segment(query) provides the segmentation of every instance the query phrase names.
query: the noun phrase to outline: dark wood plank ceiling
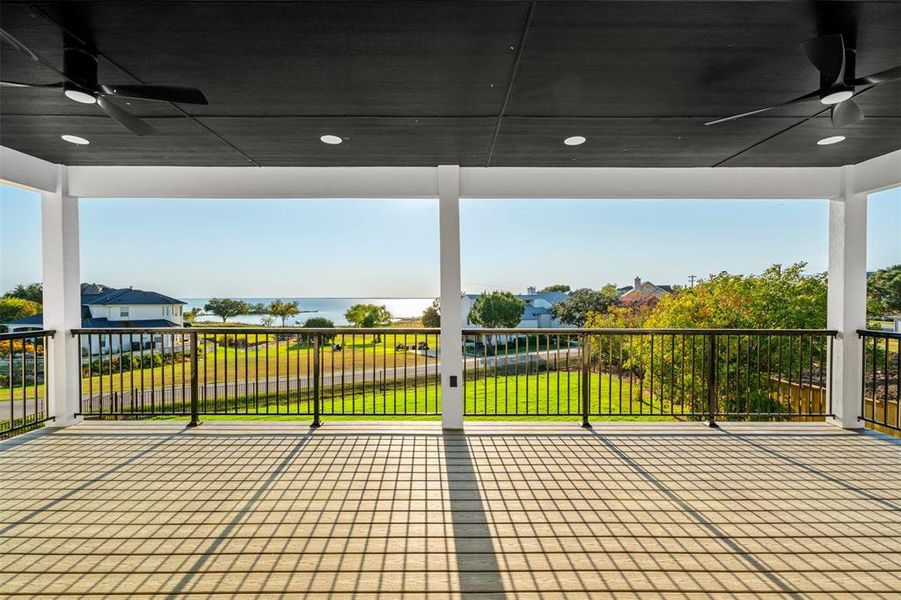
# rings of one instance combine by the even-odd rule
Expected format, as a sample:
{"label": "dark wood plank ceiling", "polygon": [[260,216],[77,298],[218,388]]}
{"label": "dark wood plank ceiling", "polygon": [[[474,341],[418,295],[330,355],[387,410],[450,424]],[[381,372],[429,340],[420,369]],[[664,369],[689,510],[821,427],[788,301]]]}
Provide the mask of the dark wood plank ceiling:
{"label": "dark wood plank ceiling", "polygon": [[[6,0],[0,6],[1,26],[52,63],[62,66],[62,39],[59,29],[33,11],[35,6],[86,37],[117,66],[101,59],[99,80],[106,83],[155,83],[201,87],[211,105],[181,107],[134,100],[126,107],[158,129],[157,136],[138,138],[104,116],[96,107],[72,103],[57,90],[0,88],[0,144],[52,161],[75,165],[105,165],[418,166],[454,163],[469,166],[831,166],[854,163],[901,148],[901,81],[868,91],[858,101],[868,118],[839,132],[849,137],[843,144],[819,147],[815,140],[836,133],[818,103],[797,105],[716,127],[704,127],[706,120],[773,104],[817,88],[818,73],[804,58],[800,41],[837,31],[856,44],[859,75],[901,64],[901,4],[893,2],[225,2],[21,2]],[[4,44],[0,52],[2,79],[36,82],[56,81],[55,74]],[[61,141],[60,134],[81,135],[92,143],[79,148]],[[317,140],[323,134],[342,135],[346,143],[328,147]],[[583,134],[589,141],[580,147],[565,147],[563,137]]]}

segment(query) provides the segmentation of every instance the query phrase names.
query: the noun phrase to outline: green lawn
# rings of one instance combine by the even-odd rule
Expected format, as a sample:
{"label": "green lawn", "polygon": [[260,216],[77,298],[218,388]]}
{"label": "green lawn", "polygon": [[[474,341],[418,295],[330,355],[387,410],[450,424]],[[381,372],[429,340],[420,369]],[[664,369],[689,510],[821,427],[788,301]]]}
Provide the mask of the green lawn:
{"label": "green lawn", "polygon": [[[538,420],[571,421],[580,419],[578,376],[550,373],[509,379],[490,377],[467,382],[464,389],[464,409],[469,419]],[[321,410],[324,420],[392,418],[426,420],[440,420],[441,394],[434,377],[420,380],[418,387],[388,385],[384,390],[367,382],[365,391],[359,381],[352,389],[349,384],[344,388],[324,389]],[[282,420],[307,420],[313,407],[306,392],[301,399],[283,393],[277,399],[273,394],[266,398],[218,398],[216,402],[207,398],[207,409],[216,414],[203,414],[203,420],[269,419]],[[618,417],[622,420],[660,421],[671,417],[639,415],[653,411],[649,401],[639,402],[636,391],[630,405],[628,383],[621,383],[615,378],[591,374],[591,413],[628,412],[630,407],[636,416]],[[660,403],[654,403],[653,412],[661,413]],[[619,401],[621,390],[623,398],[621,412]],[[667,404],[662,411],[670,410]],[[289,412],[306,414],[284,414]],[[552,415],[548,412],[565,414]]]}

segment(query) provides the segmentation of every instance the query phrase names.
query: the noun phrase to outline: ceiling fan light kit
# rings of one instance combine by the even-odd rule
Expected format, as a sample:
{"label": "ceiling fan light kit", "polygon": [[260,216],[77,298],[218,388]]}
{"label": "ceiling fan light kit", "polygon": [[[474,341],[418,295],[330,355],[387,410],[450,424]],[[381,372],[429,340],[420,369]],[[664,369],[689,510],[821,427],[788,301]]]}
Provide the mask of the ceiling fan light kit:
{"label": "ceiling fan light kit", "polygon": [[[822,105],[831,106],[830,116],[833,127],[838,129],[861,121],[864,117],[863,112],[853,100],[856,95],[879,85],[901,79],[901,65],[896,66],[864,77],[856,77],[855,71],[856,61],[856,50],[845,46],[842,34],[831,34],[803,42],[802,47],[808,59],[820,73],[820,88],[793,99],[771,106],[719,119],[705,123],[706,127],[769,111],[776,108],[818,99]],[[844,140],[845,136],[833,136],[819,141],[818,145],[829,145]],[[835,140],[822,144],[825,140]]]}
{"label": "ceiling fan light kit", "polygon": [[98,83],[98,54],[68,30],[63,29],[63,71],[59,70],[5,30],[0,29],[1,39],[32,60],[53,71],[62,78],[61,82],[49,84],[32,84],[0,80],[0,86],[6,87],[56,89],[62,89],[64,96],[73,101],[84,104],[95,104],[114,121],[138,136],[153,134],[155,130],[146,122],[117,105],[112,99],[139,100],[185,104],[207,105],[208,101],[200,89],[186,87],[149,85],[109,85]]}

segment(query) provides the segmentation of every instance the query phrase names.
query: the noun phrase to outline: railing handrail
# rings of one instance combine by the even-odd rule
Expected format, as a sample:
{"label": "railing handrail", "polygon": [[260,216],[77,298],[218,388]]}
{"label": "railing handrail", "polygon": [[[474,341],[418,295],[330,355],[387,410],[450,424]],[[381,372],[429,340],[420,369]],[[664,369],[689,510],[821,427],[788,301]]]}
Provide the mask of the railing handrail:
{"label": "railing handrail", "polygon": [[[837,330],[823,329],[741,329],[719,328],[462,328],[462,335],[508,334],[533,335],[551,334],[556,335],[635,335],[639,334],[704,335],[817,335],[837,336]],[[160,333],[184,335],[196,334],[277,334],[281,333],[314,335],[319,334],[421,334],[436,335],[440,334],[440,328],[419,328],[397,327],[369,328],[342,327],[322,328],[287,327],[264,327],[180,327],[158,328],[80,328],[71,330],[72,335],[85,334],[121,334]],[[33,335],[38,332],[28,332]]]}
{"label": "railing handrail", "polygon": [[821,329],[739,329],[717,328],[492,328],[463,328],[463,335],[479,335],[501,333],[499,334],[515,333],[523,335],[540,335],[547,334],[566,335],[570,334],[574,336],[583,334],[592,335],[634,335],[638,334],[703,335],[817,335],[837,336],[837,330]]}
{"label": "railing handrail", "polygon": [[338,327],[330,328],[278,327],[260,327],[196,327],[130,328],[80,328],[71,330],[72,335],[103,334],[121,334],[160,333],[181,335],[200,334],[260,334],[264,333],[273,334],[281,333],[314,335],[319,334],[398,334],[402,333],[413,334],[440,334],[440,328],[419,328],[397,327],[375,328]]}
{"label": "railing handrail", "polygon": [[875,337],[884,338],[897,339],[901,340],[901,333],[889,331],[881,330],[859,329],[857,332],[859,337]]}
{"label": "railing handrail", "polygon": [[36,330],[32,331],[23,331],[7,333],[0,333],[0,341],[34,338],[37,337],[52,337],[57,332],[54,330]]}

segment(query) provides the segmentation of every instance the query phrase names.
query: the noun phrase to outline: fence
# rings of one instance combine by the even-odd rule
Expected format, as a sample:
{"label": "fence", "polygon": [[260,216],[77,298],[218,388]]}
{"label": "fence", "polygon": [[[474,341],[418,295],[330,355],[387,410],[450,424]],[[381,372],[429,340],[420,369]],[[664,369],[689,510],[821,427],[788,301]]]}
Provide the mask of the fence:
{"label": "fence", "polygon": [[50,342],[55,331],[32,331],[0,334],[0,439],[21,432],[38,427],[53,419],[53,415],[49,414],[46,391],[46,370],[49,363]]}
{"label": "fence", "polygon": [[901,334],[883,331],[858,330],[862,345],[862,380],[860,418],[875,429],[896,435],[901,434],[901,410],[899,410],[899,399],[901,399]]}
{"label": "fence", "polygon": [[[643,420],[691,419],[712,421],[733,419],[798,420],[820,419],[832,414],[828,377],[834,332],[825,330],[467,329],[464,333],[464,416],[495,418],[580,418],[584,424],[603,417]],[[310,416],[317,425],[321,416],[364,417],[440,416],[440,335],[438,329],[258,328],[218,328],[180,329],[84,329],[75,331],[84,353],[79,414],[88,417],[144,418],[158,416],[187,416],[196,424],[200,415]]]}
{"label": "fence", "polygon": [[438,354],[439,332],[432,329],[199,328],[195,329],[75,329],[84,353],[80,395],[80,415],[87,417],[112,417],[189,416],[195,423],[199,415],[229,415],[312,416],[317,425],[321,416],[430,416],[441,415]]}
{"label": "fence", "polygon": [[469,329],[464,331],[465,394],[464,415],[475,417],[536,417],[579,416],[586,425],[593,418],[613,417],[639,419],[772,419],[823,418],[832,414],[830,397],[822,398],[826,389],[835,331],[813,330],[582,329],[578,330]]}

